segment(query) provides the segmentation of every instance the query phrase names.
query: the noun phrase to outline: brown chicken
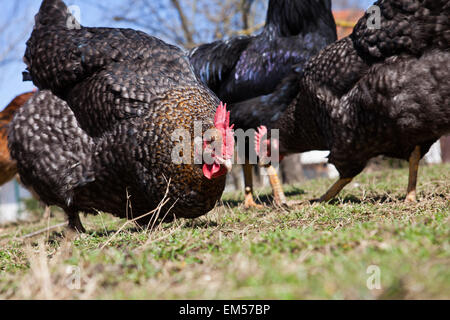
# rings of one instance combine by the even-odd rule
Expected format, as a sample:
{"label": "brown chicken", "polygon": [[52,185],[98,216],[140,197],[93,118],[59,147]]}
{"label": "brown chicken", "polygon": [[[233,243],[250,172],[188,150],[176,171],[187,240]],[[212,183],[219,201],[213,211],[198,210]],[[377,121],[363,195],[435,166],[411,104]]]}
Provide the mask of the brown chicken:
{"label": "brown chicken", "polygon": [[[69,231],[84,231],[78,212],[95,214],[102,211],[147,225],[154,219],[179,217],[194,218],[209,212],[220,198],[225,186],[225,173],[230,170],[234,143],[233,131],[229,123],[229,114],[213,93],[197,80],[187,57],[183,51],[156,38],[132,29],[75,27],[66,24],[74,19],[63,2],[58,0],[44,0],[35,20],[35,26],[27,45],[25,56],[29,77],[40,90],[17,114],[9,129],[8,141],[12,156],[17,162],[18,171],[24,184],[32,188],[44,203],[61,207],[69,218]],[[192,154],[202,152],[204,158],[192,163]],[[181,140],[190,146],[178,150]],[[164,205],[160,214],[154,210]],[[197,148],[192,148],[192,140]]]}
{"label": "brown chicken", "polygon": [[0,185],[2,185],[14,178],[17,172],[16,162],[11,159],[10,154],[8,147],[7,135],[8,127],[13,118],[15,111],[27,102],[30,97],[35,93],[31,92],[28,92],[20,95],[14,98],[9,104],[0,114]]}

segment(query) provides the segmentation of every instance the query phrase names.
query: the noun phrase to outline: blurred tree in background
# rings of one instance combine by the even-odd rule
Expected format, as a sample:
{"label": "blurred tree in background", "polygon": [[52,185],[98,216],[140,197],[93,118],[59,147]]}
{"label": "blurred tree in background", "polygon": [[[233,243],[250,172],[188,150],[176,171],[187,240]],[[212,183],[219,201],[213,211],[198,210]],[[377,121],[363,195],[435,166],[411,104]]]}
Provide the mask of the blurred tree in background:
{"label": "blurred tree in background", "polygon": [[125,22],[133,25],[151,34],[167,41],[189,49],[203,43],[242,34],[252,34],[263,26],[267,5],[267,0],[163,0],[159,1],[149,0],[125,0],[116,6],[97,4],[110,20],[117,22]]}
{"label": "blurred tree in background", "polygon": [[9,1],[7,5],[2,4],[3,16],[5,18],[0,20],[0,70],[8,65],[12,63],[16,63],[22,59],[23,53],[20,49],[20,47],[25,41],[33,26],[34,20],[28,19],[34,15],[29,5],[31,0],[22,0],[20,1]]}

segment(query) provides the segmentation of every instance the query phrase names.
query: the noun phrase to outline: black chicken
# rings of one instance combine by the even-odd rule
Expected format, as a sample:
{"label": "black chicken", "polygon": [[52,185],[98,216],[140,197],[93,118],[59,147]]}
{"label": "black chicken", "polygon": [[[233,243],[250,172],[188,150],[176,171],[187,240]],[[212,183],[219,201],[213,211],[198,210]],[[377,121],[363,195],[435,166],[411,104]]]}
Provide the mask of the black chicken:
{"label": "black chicken", "polygon": [[[264,28],[261,33],[255,36],[233,38],[225,41],[217,41],[194,48],[190,53],[190,60],[198,77],[214,91],[220,99],[231,104],[231,121],[238,130],[256,129],[259,124],[265,124],[277,117],[284,111],[283,105],[272,104],[270,110],[251,103],[237,103],[248,99],[273,92],[284,77],[291,72],[292,65],[296,64],[299,71],[309,58],[315,55],[323,48],[336,40],[336,27],[332,13],[330,0],[270,0]],[[252,167],[247,160],[244,166],[245,192],[245,207],[256,206],[252,194]],[[285,203],[284,195],[275,170],[269,166],[268,171],[274,194],[274,199],[277,204]],[[289,94],[294,90],[288,90],[284,99],[292,100]]]}
{"label": "black chicken", "polygon": [[[24,184],[31,187],[46,204],[61,206],[69,217],[69,227],[84,232],[77,212],[95,213],[99,210],[109,212],[119,217],[138,218],[156,208],[168,191],[168,199],[161,214],[170,210],[169,216],[193,218],[210,211],[223,192],[226,172],[230,169],[234,140],[229,123],[229,114],[213,93],[196,79],[186,55],[178,48],[141,32],[129,29],[89,28],[79,26],[61,0],[43,0],[34,29],[28,42],[24,60],[34,84],[42,90],[36,94],[16,114],[9,131],[9,148]],[[200,121],[200,132],[210,129],[199,145],[204,148],[205,162],[191,163],[194,152],[189,141],[194,141],[195,121]],[[155,217],[147,215],[137,222],[146,223]],[[179,148],[183,139],[182,147],[187,143],[188,149]],[[176,155],[188,161],[183,162],[172,154]],[[184,128],[180,135],[173,132]]]}
{"label": "black chicken", "polygon": [[[297,95],[281,118],[270,127],[279,129],[279,150],[281,154],[304,152],[310,150],[330,150],[329,161],[335,165],[340,174],[340,179],[318,200],[327,201],[331,199],[358,174],[362,171],[370,158],[381,155],[409,160],[410,170],[406,201],[416,201],[416,183],[419,160],[439,137],[450,132],[450,54],[449,50],[450,36],[450,2],[446,0],[380,0],[374,4],[379,7],[381,13],[379,28],[373,23],[379,18],[368,12],[359,21],[351,35],[329,46],[308,62],[303,73],[292,75],[285,83],[294,83],[291,78],[296,77]],[[279,90],[269,97],[255,98],[251,103],[270,100],[276,103],[279,96],[283,96],[283,89],[280,85]],[[269,146],[272,141],[262,138],[268,129],[261,127],[256,139]],[[260,157],[269,156],[262,147]]]}

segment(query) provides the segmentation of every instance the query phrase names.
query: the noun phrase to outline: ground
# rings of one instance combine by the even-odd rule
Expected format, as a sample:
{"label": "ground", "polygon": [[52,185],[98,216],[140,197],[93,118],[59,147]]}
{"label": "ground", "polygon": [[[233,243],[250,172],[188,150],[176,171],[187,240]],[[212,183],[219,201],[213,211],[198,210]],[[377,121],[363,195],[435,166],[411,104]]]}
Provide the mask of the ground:
{"label": "ground", "polygon": [[[89,233],[72,242],[64,240],[56,230],[23,241],[23,235],[64,221],[63,215],[57,212],[49,221],[40,218],[33,222],[7,226],[0,228],[0,299],[47,298],[70,299],[339,299],[450,299],[450,165],[421,166],[419,174],[418,204],[403,203],[407,181],[407,168],[360,174],[352,184],[346,187],[337,200],[328,204],[304,204],[292,211],[270,208],[245,212],[239,204],[243,197],[240,193],[224,194],[222,203],[206,216],[195,220],[181,220],[156,226],[149,232],[106,214],[81,218]],[[321,178],[285,188],[288,198],[304,200],[315,198],[325,191],[333,181]],[[269,189],[260,190],[261,201],[268,201]]]}

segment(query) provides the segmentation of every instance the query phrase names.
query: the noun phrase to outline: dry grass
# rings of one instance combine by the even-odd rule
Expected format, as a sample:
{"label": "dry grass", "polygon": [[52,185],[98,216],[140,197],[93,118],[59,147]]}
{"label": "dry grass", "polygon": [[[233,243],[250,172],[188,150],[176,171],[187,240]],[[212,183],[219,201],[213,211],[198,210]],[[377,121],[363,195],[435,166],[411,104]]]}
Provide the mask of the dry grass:
{"label": "dry grass", "polygon": [[[20,239],[23,235],[45,227],[48,221],[38,221],[0,228],[0,298],[7,299],[221,299],[310,299],[390,299],[446,299],[450,298],[450,165],[421,167],[419,183],[419,203],[412,205],[403,203],[407,177],[407,169],[387,170],[359,176],[332,204],[303,205],[291,211],[271,208],[246,212],[238,205],[243,197],[238,193],[224,194],[222,203],[207,215],[195,220],[179,220],[169,224],[155,225],[150,232],[104,214],[83,219],[87,234],[72,242],[68,242],[55,231],[28,239]],[[285,188],[289,199],[304,200],[319,196],[330,185],[331,181],[324,179]],[[369,276],[366,272],[369,265],[379,266],[381,289],[369,289],[366,284]],[[263,189],[259,195],[262,201],[271,201],[267,196],[269,190]],[[51,221],[52,226],[64,220],[63,216],[59,213]]]}

